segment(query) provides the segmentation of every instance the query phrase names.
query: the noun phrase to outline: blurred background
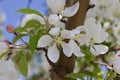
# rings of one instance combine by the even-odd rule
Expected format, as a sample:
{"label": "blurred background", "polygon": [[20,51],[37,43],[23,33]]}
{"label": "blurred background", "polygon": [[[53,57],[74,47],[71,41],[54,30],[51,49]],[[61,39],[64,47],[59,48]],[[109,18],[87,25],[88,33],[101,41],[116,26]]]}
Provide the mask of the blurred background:
{"label": "blurred background", "polygon": [[[6,26],[9,24],[13,25],[15,27],[19,26],[21,19],[26,15],[21,14],[15,11],[20,9],[23,8],[31,8],[39,11],[44,15],[46,15],[48,10],[46,2],[46,0],[0,0],[0,41],[7,40],[12,41],[12,40],[14,36],[14,35],[7,32],[6,30]],[[42,56],[44,55],[37,54],[32,58],[36,58],[32,60],[29,65],[30,65],[29,68],[29,75],[28,73],[29,78],[27,79],[20,74],[15,68],[15,66],[11,60],[5,61],[4,59],[0,60],[0,80],[47,80],[48,74],[47,76],[48,72],[47,74],[48,68],[48,64],[44,61],[46,61],[44,57]],[[25,39],[28,40],[27,36]],[[40,53],[39,51],[38,53]]]}

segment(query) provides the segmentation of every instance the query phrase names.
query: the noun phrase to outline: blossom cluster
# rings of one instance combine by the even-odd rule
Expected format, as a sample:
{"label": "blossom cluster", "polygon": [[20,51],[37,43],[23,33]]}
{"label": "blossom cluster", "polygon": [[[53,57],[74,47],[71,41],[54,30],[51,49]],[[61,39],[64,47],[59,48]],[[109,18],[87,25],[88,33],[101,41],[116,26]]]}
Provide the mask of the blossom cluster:
{"label": "blossom cluster", "polygon": [[[108,37],[108,33],[102,28],[101,24],[97,24],[95,19],[94,18],[90,18],[86,20],[85,24],[83,26],[79,26],[76,28],[72,30],[67,30],[64,23],[60,20],[64,19],[67,20],[67,18],[72,16],[76,14],[78,10],[80,5],[79,2],[78,2],[73,5],[69,7],[65,7],[65,2],[67,1],[63,0],[59,1],[47,0],[48,5],[51,10],[51,14],[48,16],[46,20],[47,20],[49,24],[50,30],[49,32],[41,37],[38,42],[38,47],[44,47],[48,49],[47,54],[48,58],[53,62],[57,62],[59,58],[60,54],[61,47],[62,49],[64,54],[68,57],[72,56],[72,54],[73,54],[78,57],[84,57],[85,55],[85,54],[81,52],[80,46],[85,45],[90,47],[90,50],[93,55],[97,56],[101,54],[105,54],[108,50],[108,47],[104,45],[100,44],[109,38]],[[40,22],[42,22],[41,20]]]}
{"label": "blossom cluster", "polygon": [[[41,16],[34,14],[28,14],[23,18],[21,23],[20,26],[24,28],[27,22],[31,20],[35,20],[39,22],[42,26],[43,24],[47,30],[47,31],[38,39],[36,48],[44,49],[44,47],[47,51],[47,56],[50,61],[54,63],[55,63],[58,61],[61,54],[62,53],[64,53],[65,56],[70,57],[73,55],[84,58],[87,55],[85,54],[89,54],[92,55],[96,57],[97,56],[103,55],[107,53],[109,53],[109,49],[114,46],[119,48],[120,44],[120,25],[119,21],[120,11],[118,7],[120,4],[119,0],[90,0],[92,1],[90,2],[95,4],[95,7],[91,9],[89,9],[87,15],[84,25],[80,25],[75,28],[71,30],[68,30],[68,29],[65,22],[69,19],[68,18],[73,16],[77,14],[79,7],[80,9],[80,4],[81,3],[77,2],[71,6],[67,7],[65,6],[66,4],[66,0],[56,0],[58,1],[52,0],[46,0],[49,8],[50,10],[50,14],[47,16]],[[119,52],[117,52],[113,58],[112,63],[114,71],[120,74],[120,61],[119,63],[120,56]],[[2,43],[0,43],[1,46],[0,47],[1,53],[3,53],[10,50],[11,48],[11,44],[9,41],[5,41]],[[18,36],[17,33],[13,27],[14,26],[8,25],[7,27],[7,31],[16,35],[17,36]],[[91,53],[85,53],[82,50],[81,46],[86,46],[88,47]],[[33,26],[31,29],[31,27],[24,32],[24,33],[28,33],[29,31],[33,29]],[[112,45],[109,46],[105,44],[107,43],[111,43]],[[27,44],[22,40],[26,45],[25,47],[29,45]],[[115,5],[110,5],[112,4],[117,4]],[[13,44],[12,47],[14,47]],[[108,63],[110,62],[109,60]]]}
{"label": "blossom cluster", "polygon": [[[89,10],[87,14],[87,19],[91,18],[95,18],[97,23],[100,24],[102,24],[102,28],[108,33],[109,33],[109,37],[107,38],[109,39],[105,40],[113,45],[109,47],[118,47],[119,49],[120,43],[120,32],[119,34],[120,28],[120,8],[119,10],[120,5],[120,1],[118,0],[96,0],[98,1],[94,0],[91,0],[91,4],[95,4],[95,7]],[[111,55],[107,61],[108,61],[109,65],[113,65],[113,69],[116,73],[120,74],[120,65],[119,61],[120,57],[119,55],[119,51],[117,51],[112,54]]]}
{"label": "blossom cluster", "polygon": [[[74,16],[77,12],[80,6],[80,3],[78,2],[69,7],[65,7],[66,1],[66,0],[55,1],[53,0],[47,0],[48,5],[49,9],[50,7],[51,13],[47,16],[42,17],[34,14],[29,14],[23,18],[21,25],[23,28],[28,21],[33,19],[38,21],[42,24],[47,26],[48,29],[49,27],[49,31],[38,40],[38,46],[36,47],[42,48],[46,48],[47,50],[47,55],[50,60],[55,63],[56,62],[59,60],[60,55],[61,51],[60,53],[61,48],[63,52],[67,57],[71,57],[73,54],[78,57],[83,57],[86,55],[83,53],[82,52],[80,47],[84,45],[88,46],[89,47],[91,52],[94,56],[98,56],[99,55],[104,54],[108,51],[108,47],[102,44],[101,43],[107,40],[108,36],[108,33],[103,28],[101,24],[95,22],[97,21],[93,18],[89,18],[86,20],[84,25],[76,27],[75,29],[69,30],[67,28],[65,24],[62,20],[68,21],[67,20],[67,18],[70,17]],[[7,26],[7,31],[15,34],[15,32],[13,28],[10,27],[12,26]]]}

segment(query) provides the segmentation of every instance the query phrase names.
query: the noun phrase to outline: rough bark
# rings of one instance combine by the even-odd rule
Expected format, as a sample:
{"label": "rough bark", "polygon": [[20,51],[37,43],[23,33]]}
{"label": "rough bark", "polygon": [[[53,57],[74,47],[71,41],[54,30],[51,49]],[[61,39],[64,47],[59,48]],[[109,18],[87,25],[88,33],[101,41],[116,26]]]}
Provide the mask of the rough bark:
{"label": "rough bark", "polygon": [[[50,74],[51,78],[51,80],[72,80],[70,79],[65,77],[66,74],[71,73],[72,73],[75,65],[75,61],[76,57],[73,55],[70,57],[69,58],[64,55],[63,52],[61,52],[59,61],[57,63],[53,63],[49,61],[49,62],[51,66]],[[73,29],[80,25],[83,25],[86,15],[86,13],[88,9],[89,4],[89,0],[66,0],[67,2],[66,1],[66,6],[69,6],[73,4],[78,1],[80,2],[80,7],[77,13],[77,14],[72,17],[69,18],[67,23],[66,24],[67,29]]]}

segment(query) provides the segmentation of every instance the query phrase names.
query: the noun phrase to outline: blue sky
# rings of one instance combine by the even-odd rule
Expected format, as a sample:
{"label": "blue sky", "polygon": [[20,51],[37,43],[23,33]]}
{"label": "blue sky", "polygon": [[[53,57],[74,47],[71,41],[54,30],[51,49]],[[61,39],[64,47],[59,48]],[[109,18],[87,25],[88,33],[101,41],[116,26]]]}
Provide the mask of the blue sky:
{"label": "blue sky", "polygon": [[[2,27],[3,31],[3,36],[4,34],[5,39],[7,39],[11,41],[12,41],[13,35],[8,33],[5,28],[7,24],[11,24],[15,26],[16,27],[17,26],[21,16],[22,16],[24,15],[15,11],[22,8],[26,8],[29,0],[1,0],[0,3],[0,9],[4,14],[5,12],[6,18],[6,19]],[[30,6],[30,8],[35,9],[39,11],[43,14],[45,14],[47,10],[47,6],[45,1],[47,0],[32,0],[32,2]]]}

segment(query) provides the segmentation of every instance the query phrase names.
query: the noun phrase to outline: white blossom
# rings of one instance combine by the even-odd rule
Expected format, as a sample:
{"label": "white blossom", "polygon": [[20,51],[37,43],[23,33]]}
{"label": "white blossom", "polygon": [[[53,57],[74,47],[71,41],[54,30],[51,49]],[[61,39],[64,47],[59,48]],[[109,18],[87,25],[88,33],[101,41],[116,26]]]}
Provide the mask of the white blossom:
{"label": "white blossom", "polygon": [[49,23],[56,26],[56,25],[59,26],[56,24],[60,24],[60,20],[63,16],[66,17],[70,17],[76,14],[79,8],[79,2],[78,2],[73,5],[69,7],[65,7],[66,0],[56,0],[58,1],[54,0],[47,0],[48,7],[51,9],[52,13],[52,14],[49,15],[48,20]]}
{"label": "white blossom", "polygon": [[[90,40],[91,38],[90,43],[91,48],[90,49],[93,55],[99,56],[98,55],[106,53],[108,51],[108,47],[104,45],[99,44],[103,42],[108,38],[108,33],[106,32],[105,31],[98,22],[97,24],[94,18],[88,18],[86,21],[85,26],[88,28],[89,32],[88,36],[90,36]],[[98,43],[96,46],[95,43]]]}
{"label": "white blossom", "polygon": [[120,22],[119,22],[115,25],[117,26],[113,25],[113,33],[115,38],[116,38],[118,46],[119,44],[120,46]]}
{"label": "white blossom", "polygon": [[71,39],[69,42],[70,45],[72,46],[73,54],[78,57],[82,57],[85,56],[81,51],[79,46],[78,45],[75,41]]}
{"label": "white blossom", "polygon": [[48,21],[49,23],[54,25],[55,24],[59,21],[60,18],[59,17],[57,14],[53,14],[49,15]]}
{"label": "white blossom", "polygon": [[46,0],[49,8],[55,13],[57,13],[61,12],[62,8],[63,10],[65,5],[66,0]]}
{"label": "white blossom", "polygon": [[63,16],[67,17],[71,17],[71,16],[75,15],[79,8],[79,2],[78,2],[73,5],[69,7],[65,7],[66,0],[56,0],[58,1],[54,0],[47,0],[47,3],[49,7],[53,12],[53,13],[60,14]]}
{"label": "white blossom", "polygon": [[117,52],[114,57],[113,60],[113,68],[116,73],[120,74],[120,52]]}
{"label": "white blossom", "polygon": [[[72,52],[75,56],[80,57],[86,56],[81,52],[79,44],[76,43],[77,40],[79,43],[80,39],[81,38],[82,38],[79,30],[78,29],[74,29],[72,30],[63,30],[61,36],[65,38],[70,39],[69,44],[71,45],[72,49],[73,52]],[[82,41],[81,42],[82,44]]]}
{"label": "white blossom", "polygon": [[[58,28],[52,28],[49,33],[51,34],[49,35],[44,35],[39,39],[38,43],[38,47],[47,47],[48,45],[49,49],[48,47],[48,51],[47,55],[48,53],[48,58],[53,62],[57,62],[59,58],[60,53],[59,52],[59,45],[61,45],[64,53],[67,57],[70,57],[72,54],[72,50],[71,45],[70,45],[62,40],[66,39],[62,37],[61,36],[62,32],[58,31],[55,30]],[[55,34],[59,34],[60,35],[55,35]]]}

